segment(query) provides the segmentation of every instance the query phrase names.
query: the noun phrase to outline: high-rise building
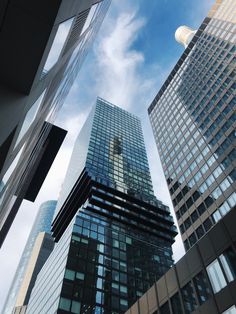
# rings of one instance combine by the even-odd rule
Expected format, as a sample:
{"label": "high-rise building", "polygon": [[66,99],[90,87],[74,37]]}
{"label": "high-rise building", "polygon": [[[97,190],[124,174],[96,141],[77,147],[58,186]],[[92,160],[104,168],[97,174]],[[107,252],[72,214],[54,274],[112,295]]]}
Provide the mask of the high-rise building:
{"label": "high-rise building", "polygon": [[203,237],[162,277],[124,314],[223,314],[236,314],[236,231],[235,227],[236,215],[236,210],[231,210]]}
{"label": "high-rise building", "polygon": [[171,245],[174,241],[176,230],[168,207],[162,204],[154,195],[145,148],[140,121],[137,117],[102,99],[98,98],[76,141],[62,190],[58,207],[52,228],[54,237],[58,242],[38,276],[28,304],[27,313],[41,314],[45,313],[123,313],[173,264]]}
{"label": "high-rise building", "polygon": [[235,142],[236,101],[235,92],[236,88],[235,37],[235,17],[236,3],[232,0],[219,0],[215,5],[196,32],[183,25],[176,33],[176,39],[187,47],[153,101],[148,110],[155,138],[180,229],[186,251],[192,246],[219,220],[231,209],[236,205],[236,174],[235,163],[236,157]]}
{"label": "high-rise building", "polygon": [[54,241],[51,234],[44,232],[40,232],[37,237],[34,244],[27,266],[16,301],[15,306],[17,308],[27,305],[30,297],[31,292],[36,280],[38,274],[48,257],[52,251],[54,246]]}
{"label": "high-rise building", "polygon": [[[44,150],[48,156],[51,148],[47,146],[48,136],[57,112],[61,107],[73,83],[89,49],[97,33],[109,6],[110,0],[99,1],[95,0],[56,0],[50,3],[46,0],[35,1],[33,2],[20,0],[15,2],[2,1],[0,17],[1,26],[0,41],[1,46],[0,57],[0,96],[1,100],[0,117],[0,180],[5,184],[0,196],[0,245],[2,244],[21,203],[23,199],[30,199],[26,192],[31,183],[31,178],[48,158],[41,154]],[[44,177],[48,174],[44,170]],[[35,193],[39,190],[39,186]]]}
{"label": "high-rise building", "polygon": [[125,313],[128,314],[236,314],[236,231],[235,227],[236,215],[235,206],[236,202],[235,183],[236,176],[235,165],[236,156],[235,145],[235,119],[236,105],[235,92],[236,88],[235,77],[236,72],[235,67],[235,22],[236,2],[231,0],[217,0],[215,4],[198,30],[194,31],[184,25],[176,31],[176,38],[186,49],[149,108],[150,118],[165,174],[169,187],[187,253],[163,276]]}
{"label": "high-rise building", "polygon": [[40,232],[44,232],[51,233],[51,225],[55,211],[57,202],[58,201],[52,200],[42,203],[40,207],[27,241],[17,268],[10,288],[6,300],[2,313],[5,314],[11,314],[14,306],[15,306],[16,299],[20,289],[30,257],[37,237]]}

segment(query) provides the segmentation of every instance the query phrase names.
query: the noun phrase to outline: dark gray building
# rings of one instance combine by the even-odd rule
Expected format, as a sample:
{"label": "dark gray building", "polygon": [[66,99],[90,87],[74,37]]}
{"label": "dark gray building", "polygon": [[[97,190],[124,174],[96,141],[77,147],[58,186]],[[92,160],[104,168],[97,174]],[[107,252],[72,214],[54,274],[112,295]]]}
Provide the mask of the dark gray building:
{"label": "dark gray building", "polygon": [[236,215],[236,209],[232,210],[220,221],[200,240],[159,280],[125,313],[128,314],[217,314],[236,314],[236,231],[235,227]]}
{"label": "dark gray building", "polygon": [[17,296],[23,280],[28,263],[37,237],[40,232],[44,232],[51,233],[51,225],[55,211],[56,207],[57,201],[51,200],[41,204],[30,233],[17,268],[11,285],[1,314],[11,314],[16,301]]}
{"label": "dark gray building", "polygon": [[197,31],[193,33],[188,27],[182,27],[176,31],[177,40],[187,47],[148,109],[150,119],[158,149],[186,251],[199,239],[236,204],[236,168],[235,132],[236,122],[236,101],[235,92],[236,88],[235,37],[235,16],[236,4],[234,0],[216,1],[216,3]]}
{"label": "dark gray building", "polygon": [[29,199],[25,194],[30,181],[29,176],[36,172],[41,154],[47,142],[47,138],[56,114],[62,105],[93,41],[110,4],[110,0],[57,0],[50,2],[46,0],[34,1],[20,1],[0,0],[0,23],[1,27],[0,38],[1,49],[0,54],[0,97],[1,101],[0,118],[0,180],[5,184],[0,196],[0,245],[1,245],[9,229],[23,198]]}
{"label": "dark gray building", "polygon": [[67,313],[114,314],[123,313],[159,278],[173,265],[171,245],[174,241],[176,230],[168,207],[162,204],[154,195],[142,132],[140,120],[135,116],[116,106],[98,98],[76,141],[60,197],[59,205],[52,227],[54,237],[58,243],[39,274],[30,298],[27,313],[31,314]]}

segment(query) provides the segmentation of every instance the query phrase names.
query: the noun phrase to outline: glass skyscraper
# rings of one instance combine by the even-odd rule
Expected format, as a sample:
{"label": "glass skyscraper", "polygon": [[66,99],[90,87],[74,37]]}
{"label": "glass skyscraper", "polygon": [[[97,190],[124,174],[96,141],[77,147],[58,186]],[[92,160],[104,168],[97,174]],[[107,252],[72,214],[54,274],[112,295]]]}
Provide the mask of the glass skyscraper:
{"label": "glass skyscraper", "polygon": [[76,141],[60,197],[59,204],[53,224],[52,230],[57,243],[52,253],[39,274],[29,302],[27,313],[78,313],[108,313],[123,313],[163,274],[173,265],[171,244],[175,241],[176,229],[168,207],[162,204],[154,195],[144,143],[140,121],[137,117],[102,99],[98,98]]}
{"label": "glass skyscraper", "polygon": [[16,300],[27,266],[37,237],[40,232],[44,232],[51,233],[51,225],[53,217],[56,207],[57,201],[52,200],[42,203],[40,207],[27,241],[24,249],[14,277],[10,288],[8,294],[3,310],[2,314],[11,314],[13,309],[15,305]]}
{"label": "glass skyscraper", "polygon": [[[150,106],[148,110],[155,138],[174,206],[178,222],[186,250],[190,248],[199,239],[220,219],[231,209],[236,206],[236,178],[235,161],[236,157],[235,142],[236,100],[235,96],[236,86],[235,44],[236,40],[235,33],[235,18],[236,2],[231,0],[216,1],[212,9],[199,28]],[[187,32],[187,27],[183,27],[181,31]],[[186,33],[182,33],[179,37],[184,38]]]}

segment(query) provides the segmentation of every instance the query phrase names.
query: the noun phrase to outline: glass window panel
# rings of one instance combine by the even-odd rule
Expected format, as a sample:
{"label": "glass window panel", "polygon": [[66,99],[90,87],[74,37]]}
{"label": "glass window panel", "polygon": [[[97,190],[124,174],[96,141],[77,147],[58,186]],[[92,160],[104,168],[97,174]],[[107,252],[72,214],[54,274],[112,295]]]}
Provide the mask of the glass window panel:
{"label": "glass window panel", "polygon": [[13,161],[6,172],[3,178],[2,179],[3,184],[7,184],[6,183],[15,169],[16,166],[20,158],[24,148],[25,144],[21,147],[21,148],[19,152],[17,154]]}
{"label": "glass window panel", "polygon": [[66,268],[65,275],[64,277],[69,280],[74,280],[75,276],[75,271],[74,271],[67,269]]}
{"label": "glass window panel", "polygon": [[120,304],[126,306],[128,306],[128,301],[124,299],[120,299]]}
{"label": "glass window panel", "polygon": [[176,293],[173,297],[172,296],[170,300],[171,302],[172,312],[176,314],[181,314],[183,313],[180,300],[179,293]]}
{"label": "glass window panel", "polygon": [[202,304],[211,297],[211,292],[209,284],[207,279],[203,272],[201,272],[195,276],[193,280],[196,290],[198,298],[200,304]]}
{"label": "glass window panel", "polygon": [[44,66],[44,70],[42,71],[46,72],[50,70],[54,65],[57,61],[63,48],[65,42],[69,33],[74,17],[67,20],[60,24],[57,31],[54,39],[49,53],[45,64]]}
{"label": "glass window panel", "polygon": [[193,287],[191,282],[190,282],[187,284],[182,288],[181,289],[182,293],[183,301],[185,312],[187,314],[189,314],[196,309],[197,305],[197,304],[194,292]]}
{"label": "glass window panel", "polygon": [[84,273],[78,272],[76,274],[76,278],[82,280],[84,280],[85,276]]}
{"label": "glass window panel", "polygon": [[71,312],[74,313],[80,313],[80,310],[81,306],[80,302],[74,301],[72,301]]}
{"label": "glass window panel", "polygon": [[38,111],[41,104],[46,91],[46,88],[39,97],[28,111],[26,115],[20,131],[18,137],[16,141],[15,146],[16,147],[17,145],[28,130],[32,124],[36,116]]}
{"label": "glass window panel", "polygon": [[236,255],[232,248],[229,248],[219,257],[223,267],[226,275],[229,282],[234,280],[236,277]]}
{"label": "glass window panel", "polygon": [[160,307],[160,314],[171,314],[168,302],[165,303],[165,304]]}
{"label": "glass window panel", "polygon": [[128,244],[132,244],[132,239],[130,237],[126,237],[126,243]]}
{"label": "glass window panel", "polygon": [[213,218],[215,222],[215,223],[219,221],[222,217],[219,210],[216,210],[213,214]]}
{"label": "glass window panel", "polygon": [[233,306],[228,309],[221,314],[236,314],[236,308],[234,304]]}
{"label": "glass window panel", "polygon": [[219,260],[214,260],[207,268],[207,272],[213,289],[214,293],[217,293],[218,292],[227,285],[226,281],[223,274],[222,270],[218,261]]}
{"label": "glass window panel", "polygon": [[60,298],[60,301],[59,308],[66,311],[70,311],[71,301],[71,300],[64,298]]}
{"label": "glass window panel", "polygon": [[127,293],[127,287],[126,286],[122,286],[121,284],[120,288],[120,292],[125,293]]}
{"label": "glass window panel", "polygon": [[92,6],[90,10],[84,25],[82,30],[81,33],[82,35],[83,33],[89,26],[92,20],[93,20],[94,14],[98,5],[99,4],[96,4]]}
{"label": "glass window panel", "polygon": [[112,288],[115,289],[119,289],[119,285],[113,282],[112,283]]}

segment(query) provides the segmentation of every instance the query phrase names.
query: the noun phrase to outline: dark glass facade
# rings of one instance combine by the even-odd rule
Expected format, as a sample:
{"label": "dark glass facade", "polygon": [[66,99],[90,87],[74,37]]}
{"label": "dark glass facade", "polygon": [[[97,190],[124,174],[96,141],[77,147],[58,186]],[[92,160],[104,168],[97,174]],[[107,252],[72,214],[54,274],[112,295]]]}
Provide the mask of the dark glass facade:
{"label": "dark glass facade", "polygon": [[68,169],[60,200],[62,206],[58,208],[52,227],[53,233],[58,243],[39,275],[30,299],[27,313],[93,313],[123,313],[161,276],[173,265],[171,245],[177,232],[168,208],[164,205],[154,196],[140,122],[138,118],[100,98],[99,97],[77,139]]}
{"label": "dark glass facade", "polygon": [[149,108],[149,114],[155,138],[175,210],[178,222],[186,250],[196,243],[207,231],[231,209],[236,205],[236,178],[235,159],[236,155],[235,144],[236,99],[235,94],[236,85],[235,78],[236,73],[235,56],[235,21],[231,12],[235,12],[235,1],[228,0],[223,2],[219,1],[209,15],[203,22]]}
{"label": "dark glass facade", "polygon": [[14,277],[6,299],[2,314],[8,314],[12,313],[13,308],[15,305],[16,299],[23,280],[28,263],[37,237],[40,232],[45,232],[50,233],[52,220],[55,212],[57,201],[51,200],[41,204],[38,213],[36,217],[23,252]]}

